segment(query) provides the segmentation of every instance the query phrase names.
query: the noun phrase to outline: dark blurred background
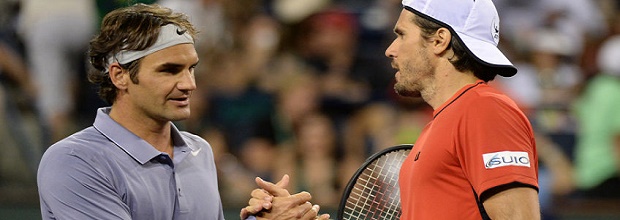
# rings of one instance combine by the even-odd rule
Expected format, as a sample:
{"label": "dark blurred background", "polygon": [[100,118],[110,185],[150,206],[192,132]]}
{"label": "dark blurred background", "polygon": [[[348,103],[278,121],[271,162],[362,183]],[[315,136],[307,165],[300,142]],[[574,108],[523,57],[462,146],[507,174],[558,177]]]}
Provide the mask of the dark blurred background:
{"label": "dark blurred background", "polygon": [[[358,166],[372,153],[392,145],[414,142],[423,127],[430,119],[432,110],[419,99],[401,98],[392,92],[394,73],[383,53],[395,36],[391,31],[401,9],[400,0],[165,0],[135,1],[113,0],[0,0],[0,219],[40,219],[36,174],[39,158],[49,145],[92,124],[97,107],[106,106],[85,78],[89,67],[85,57],[90,38],[95,34],[102,16],[110,10],[139,2],[161,4],[188,15],[200,32],[196,47],[202,59],[196,73],[198,88],[192,98],[192,118],[175,124],[184,129],[203,136],[213,147],[219,172],[220,192],[228,219],[237,219],[240,208],[246,204],[256,176],[276,182],[284,174],[291,174],[290,191],[311,191],[315,203],[334,216],[343,188]],[[491,83],[503,90],[519,103],[535,127],[540,160],[540,197],[544,219],[620,219],[620,115],[616,109],[620,107],[620,35],[619,0],[494,0],[501,19],[501,48],[519,69],[519,74],[510,78],[498,78]]]}

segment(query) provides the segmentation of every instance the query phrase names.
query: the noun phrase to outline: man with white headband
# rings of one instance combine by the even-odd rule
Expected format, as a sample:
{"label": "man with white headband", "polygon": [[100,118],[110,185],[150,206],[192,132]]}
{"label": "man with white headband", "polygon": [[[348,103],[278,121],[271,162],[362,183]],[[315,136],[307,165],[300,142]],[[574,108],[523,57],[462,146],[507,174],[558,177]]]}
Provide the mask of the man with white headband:
{"label": "man with white headband", "polygon": [[[541,219],[537,192],[538,188],[538,178],[537,155],[533,131],[528,119],[511,99],[487,84],[497,76],[511,77],[518,71],[497,47],[499,40],[499,17],[491,0],[402,0],[403,8],[394,29],[396,37],[385,53],[392,61],[392,65],[396,70],[394,91],[403,96],[420,97],[434,109],[432,121],[424,128],[408,157],[402,165],[399,178],[402,212],[400,219],[431,220],[456,219]],[[246,209],[253,211],[267,201],[259,199],[265,195],[253,195],[254,202]]]}
{"label": "man with white headband", "polygon": [[[99,109],[93,125],[58,142],[47,149],[40,163],[37,180],[43,219],[152,219],[222,220],[224,216],[218,189],[214,156],[210,144],[199,136],[178,130],[171,121],[186,120],[190,115],[190,97],[196,88],[194,70],[199,60],[194,44],[195,30],[185,16],[158,5],[137,4],[110,12],[103,19],[100,33],[91,40],[89,54],[94,70],[89,75],[89,80],[99,87],[99,95],[112,106]],[[303,213],[304,219],[314,219],[319,209],[306,202],[311,198],[308,193],[287,196],[284,200],[285,208],[278,213]],[[289,201],[301,202],[301,205]]]}

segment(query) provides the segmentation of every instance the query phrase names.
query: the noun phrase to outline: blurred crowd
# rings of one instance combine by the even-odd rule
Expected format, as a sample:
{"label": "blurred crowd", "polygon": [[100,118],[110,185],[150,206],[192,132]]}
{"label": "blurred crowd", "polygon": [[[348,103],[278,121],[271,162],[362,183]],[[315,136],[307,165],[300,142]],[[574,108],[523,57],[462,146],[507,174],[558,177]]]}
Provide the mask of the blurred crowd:
{"label": "blurred crowd", "polygon": [[[290,191],[311,191],[314,203],[333,209],[337,207],[343,188],[355,171],[371,153],[393,145],[414,142],[424,125],[431,119],[432,111],[422,100],[398,97],[392,90],[394,75],[384,51],[395,36],[391,30],[402,7],[399,0],[147,0],[140,1],[73,0],[0,0],[0,144],[0,185],[9,183],[19,176],[34,176],[40,156],[48,145],[92,124],[96,108],[108,105],[97,97],[96,90],[85,79],[90,68],[85,58],[89,41],[98,28],[98,23],[105,13],[117,7],[135,3],[157,3],[187,14],[200,33],[196,43],[201,62],[196,71],[197,90],[192,97],[192,115],[190,120],[174,122],[183,129],[203,136],[213,147],[219,172],[220,190],[225,207],[241,207],[247,200],[250,190],[255,188],[254,177],[277,181],[284,174],[291,174]],[[501,19],[501,47],[519,70],[516,76],[509,78],[498,77],[492,84],[502,89],[520,104],[535,127],[540,160],[540,195],[544,213],[552,217],[554,201],[564,198],[593,198],[620,199],[620,113],[620,61],[620,0],[494,0]]]}

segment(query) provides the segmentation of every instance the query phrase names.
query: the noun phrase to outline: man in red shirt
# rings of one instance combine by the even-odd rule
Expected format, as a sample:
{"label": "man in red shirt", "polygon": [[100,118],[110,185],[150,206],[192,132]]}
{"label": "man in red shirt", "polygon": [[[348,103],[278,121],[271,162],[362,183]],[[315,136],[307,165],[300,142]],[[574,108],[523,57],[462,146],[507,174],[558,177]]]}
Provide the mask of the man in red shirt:
{"label": "man in red shirt", "polygon": [[402,219],[529,219],[541,219],[537,193],[538,185],[537,155],[533,132],[528,120],[511,99],[486,83],[498,75],[508,77],[516,74],[516,69],[497,47],[499,36],[499,17],[491,0],[403,0],[404,7],[394,29],[396,38],[386,51],[386,56],[392,59],[392,66],[397,69],[395,91],[402,96],[420,96],[434,109],[433,119],[424,129],[411,153],[402,166],[399,180],[401,191]]}
{"label": "man in red shirt", "polygon": [[[429,220],[446,219],[522,219],[533,220],[541,218],[538,197],[538,168],[536,148],[533,131],[529,121],[512,100],[486,83],[498,76],[511,77],[518,71],[497,47],[499,40],[499,17],[491,0],[403,0],[403,8],[394,29],[396,37],[385,53],[392,61],[392,66],[397,70],[394,90],[401,96],[420,97],[434,109],[432,121],[427,124],[401,168],[399,177],[402,211],[401,219]],[[259,211],[264,203],[262,195],[255,195],[249,206],[245,208],[247,212]]]}

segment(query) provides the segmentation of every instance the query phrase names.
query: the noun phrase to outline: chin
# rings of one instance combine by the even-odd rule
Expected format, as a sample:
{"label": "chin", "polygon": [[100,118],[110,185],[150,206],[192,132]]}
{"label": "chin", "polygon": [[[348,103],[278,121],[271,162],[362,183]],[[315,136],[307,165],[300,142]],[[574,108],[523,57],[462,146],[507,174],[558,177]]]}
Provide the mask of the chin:
{"label": "chin", "polygon": [[188,119],[190,116],[190,111],[188,110],[184,111],[180,111],[173,113],[175,114],[170,115],[169,120],[172,121],[180,121]]}
{"label": "chin", "polygon": [[407,89],[403,87],[405,86],[401,86],[398,84],[397,83],[394,87],[395,92],[399,95],[405,97],[421,97],[421,93],[418,91]]}
{"label": "chin", "polygon": [[416,98],[421,97],[421,93],[420,92],[408,91],[396,91],[397,94],[404,97],[409,97]]}

